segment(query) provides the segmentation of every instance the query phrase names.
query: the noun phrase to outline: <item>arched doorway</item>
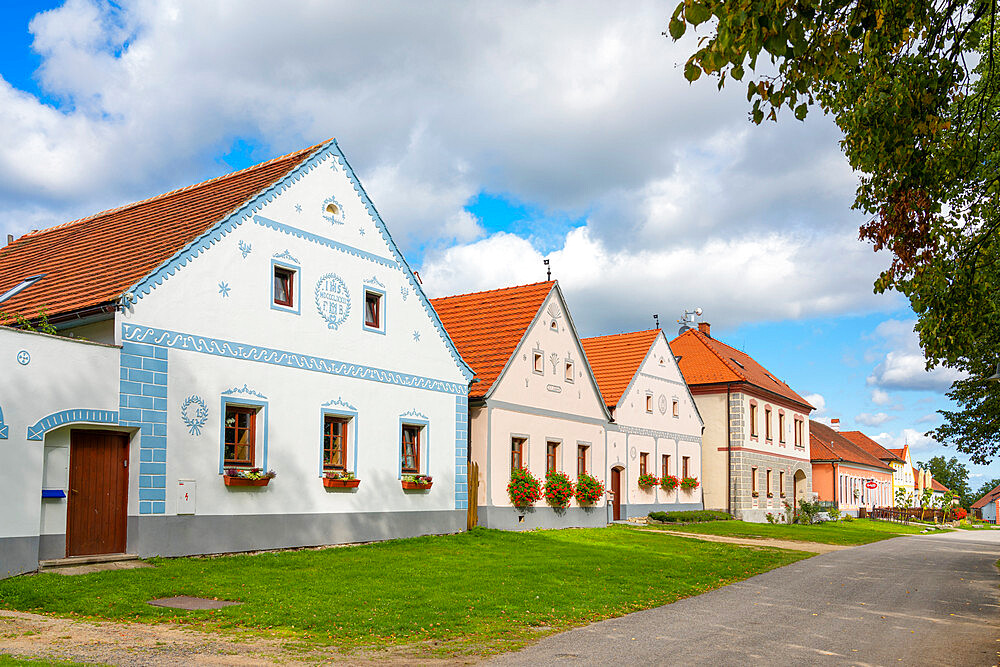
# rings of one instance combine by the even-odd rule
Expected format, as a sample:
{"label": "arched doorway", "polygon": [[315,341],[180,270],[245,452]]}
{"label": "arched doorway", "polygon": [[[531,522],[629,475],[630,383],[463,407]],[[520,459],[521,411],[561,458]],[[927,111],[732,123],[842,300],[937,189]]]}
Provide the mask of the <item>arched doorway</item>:
{"label": "arched doorway", "polygon": [[617,521],[621,519],[621,473],[624,468],[616,467],[611,470],[611,487],[613,506],[613,520]]}
{"label": "arched doorway", "polygon": [[801,500],[807,500],[806,494],[807,492],[807,481],[805,472],[801,469],[795,471],[793,479],[793,496],[796,507]]}

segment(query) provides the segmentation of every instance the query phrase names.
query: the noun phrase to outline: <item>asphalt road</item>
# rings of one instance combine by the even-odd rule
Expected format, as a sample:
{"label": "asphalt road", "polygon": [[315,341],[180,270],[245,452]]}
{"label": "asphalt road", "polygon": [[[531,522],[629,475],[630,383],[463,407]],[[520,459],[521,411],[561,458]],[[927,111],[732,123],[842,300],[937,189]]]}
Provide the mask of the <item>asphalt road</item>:
{"label": "asphalt road", "polygon": [[995,564],[1000,557],[1000,530],[909,536],[813,557],[694,598],[554,635],[522,651],[498,657],[488,664],[513,665],[583,664],[588,665],[803,665],[826,664],[871,665],[996,665],[1000,643],[1000,574]]}

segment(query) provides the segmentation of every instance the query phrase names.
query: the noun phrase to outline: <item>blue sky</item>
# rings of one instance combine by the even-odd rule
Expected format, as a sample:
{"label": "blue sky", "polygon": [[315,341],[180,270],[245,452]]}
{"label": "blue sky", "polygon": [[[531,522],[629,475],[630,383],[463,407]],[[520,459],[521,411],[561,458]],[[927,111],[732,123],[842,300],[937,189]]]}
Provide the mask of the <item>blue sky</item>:
{"label": "blue sky", "polygon": [[[913,314],[898,295],[873,295],[871,284],[887,260],[856,239],[863,215],[850,209],[856,181],[839,150],[837,128],[821,115],[754,128],[746,123],[746,100],[740,90],[717,91],[713,83],[686,84],[679,69],[694,42],[673,44],[661,37],[667,10],[652,1],[614,8],[598,2],[493,5],[461,3],[416,7],[408,3],[335,4],[113,3],[72,0],[66,3],[6,3],[0,14],[0,233],[18,235],[195,182],[336,136],[410,263],[418,267],[432,296],[542,280],[548,257],[583,336],[646,328],[656,312],[670,334],[684,310],[702,307],[716,337],[749,353],[801,394],[815,397],[821,418],[840,417],[845,429],[858,428],[892,446],[911,441],[917,460],[947,451],[921,435],[937,423],[949,374],[923,373],[912,330]],[[1000,469],[971,467],[974,487]]]}

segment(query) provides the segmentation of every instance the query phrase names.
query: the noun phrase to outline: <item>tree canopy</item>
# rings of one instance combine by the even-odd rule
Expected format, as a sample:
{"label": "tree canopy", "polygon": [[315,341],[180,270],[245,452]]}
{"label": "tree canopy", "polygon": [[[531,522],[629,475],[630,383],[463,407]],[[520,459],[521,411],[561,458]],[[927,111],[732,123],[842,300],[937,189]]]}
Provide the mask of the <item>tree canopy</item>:
{"label": "tree canopy", "polygon": [[930,369],[939,363],[968,372],[971,379],[957,382],[950,395],[961,407],[957,412],[942,412],[948,423],[932,434],[985,464],[1000,451],[1000,387],[982,383],[1000,357],[1000,206],[1000,116],[996,0],[682,0],[668,22],[668,33],[676,41],[691,27],[705,31],[683,71],[692,83],[704,74],[718,79],[718,87],[745,79],[750,121],[777,120],[782,111],[802,120],[815,107],[832,116],[843,133],[842,149],[859,178],[854,207],[871,216],[858,232],[876,250],[890,250],[893,259],[875,283],[876,292],[894,288],[906,296],[918,318],[916,329]]}
{"label": "tree canopy", "polygon": [[969,475],[968,468],[955,457],[948,459],[942,456],[936,456],[925,462],[918,462],[918,468],[930,471],[933,478],[953,492],[963,505],[967,505],[976,499],[970,498]]}

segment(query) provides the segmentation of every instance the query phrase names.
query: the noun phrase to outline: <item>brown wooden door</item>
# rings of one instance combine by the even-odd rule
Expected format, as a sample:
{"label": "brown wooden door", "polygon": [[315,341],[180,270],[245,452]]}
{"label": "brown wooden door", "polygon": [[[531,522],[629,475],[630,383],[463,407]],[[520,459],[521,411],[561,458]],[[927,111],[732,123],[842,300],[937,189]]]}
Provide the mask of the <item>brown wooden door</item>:
{"label": "brown wooden door", "polygon": [[613,496],[613,520],[621,520],[621,468],[614,468],[611,472],[611,488]]}
{"label": "brown wooden door", "polygon": [[70,464],[66,544],[68,556],[116,553],[124,553],[126,545],[128,474],[128,436],[122,433],[99,431],[78,430],[71,432]]}

